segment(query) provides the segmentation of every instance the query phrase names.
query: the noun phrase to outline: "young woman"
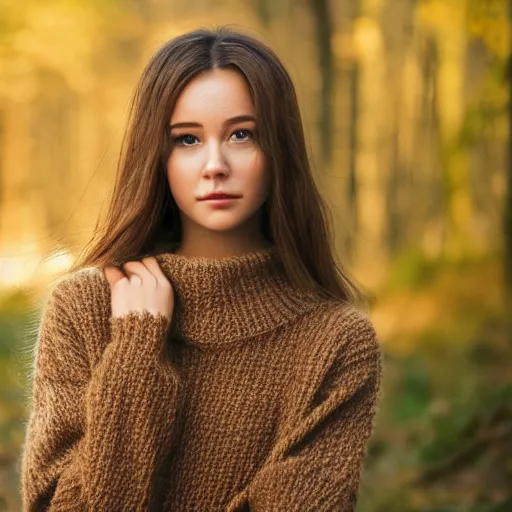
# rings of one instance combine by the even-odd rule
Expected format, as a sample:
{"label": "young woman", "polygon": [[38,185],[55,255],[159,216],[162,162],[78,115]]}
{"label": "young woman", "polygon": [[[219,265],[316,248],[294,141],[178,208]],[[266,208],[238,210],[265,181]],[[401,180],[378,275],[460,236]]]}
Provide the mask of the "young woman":
{"label": "young woman", "polygon": [[41,317],[33,380],[33,400],[21,462],[21,490],[25,511],[187,511],[353,511],[356,502],[361,472],[374,417],[381,374],[380,350],[371,321],[356,308],[358,289],[333,257],[329,218],[310,171],[296,95],[289,76],[272,50],[253,38],[224,29],[194,31],[165,43],[150,60],[137,87],[108,216],[71,272],[54,288]]}

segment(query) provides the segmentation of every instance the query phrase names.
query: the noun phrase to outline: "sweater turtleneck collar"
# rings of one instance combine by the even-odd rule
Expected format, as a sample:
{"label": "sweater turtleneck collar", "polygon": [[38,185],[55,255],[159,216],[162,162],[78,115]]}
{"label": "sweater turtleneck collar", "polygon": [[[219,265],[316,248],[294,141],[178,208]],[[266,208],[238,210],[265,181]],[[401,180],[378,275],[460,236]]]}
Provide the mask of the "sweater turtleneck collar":
{"label": "sweater turtleneck collar", "polygon": [[172,285],[177,299],[174,313],[179,331],[189,342],[212,345],[228,343],[262,334],[288,322],[310,310],[319,304],[318,296],[311,292],[302,291],[292,286],[286,275],[275,245],[244,254],[220,259],[212,258],[187,256],[169,252],[158,254],[156,258]]}

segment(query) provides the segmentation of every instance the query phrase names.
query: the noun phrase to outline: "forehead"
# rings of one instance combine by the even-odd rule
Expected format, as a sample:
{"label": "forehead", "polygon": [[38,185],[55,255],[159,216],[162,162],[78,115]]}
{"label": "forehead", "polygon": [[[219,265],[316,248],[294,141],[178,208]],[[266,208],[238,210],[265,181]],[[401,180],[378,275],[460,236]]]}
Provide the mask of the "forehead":
{"label": "forehead", "polygon": [[171,122],[190,121],[197,121],[214,117],[233,117],[238,115],[249,114],[254,115],[254,107],[248,86],[242,74],[234,70],[226,69],[215,69],[203,73],[190,81],[179,96],[171,117]]}

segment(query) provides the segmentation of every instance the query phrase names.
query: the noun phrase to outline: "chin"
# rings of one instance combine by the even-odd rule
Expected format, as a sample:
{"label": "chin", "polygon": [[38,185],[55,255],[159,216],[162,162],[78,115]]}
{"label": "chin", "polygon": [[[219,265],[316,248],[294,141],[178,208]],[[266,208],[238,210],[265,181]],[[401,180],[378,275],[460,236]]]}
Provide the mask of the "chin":
{"label": "chin", "polygon": [[227,232],[239,229],[244,225],[249,223],[254,213],[248,215],[234,212],[228,212],[216,211],[218,212],[213,212],[209,215],[196,215],[188,217],[192,222],[192,224],[199,226],[203,229],[216,232]]}
{"label": "chin", "polygon": [[231,231],[239,227],[243,222],[210,222],[208,223],[201,223],[200,225],[205,229],[218,232]]}

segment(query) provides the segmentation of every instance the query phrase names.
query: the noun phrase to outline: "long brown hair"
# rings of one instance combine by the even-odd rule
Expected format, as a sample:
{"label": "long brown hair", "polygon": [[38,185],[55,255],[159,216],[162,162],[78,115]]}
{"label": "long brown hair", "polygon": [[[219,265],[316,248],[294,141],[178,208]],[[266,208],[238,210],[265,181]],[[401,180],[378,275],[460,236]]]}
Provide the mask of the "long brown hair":
{"label": "long brown hair", "polygon": [[189,81],[201,73],[216,68],[235,69],[245,77],[255,106],[259,129],[259,141],[272,177],[271,192],[263,207],[261,229],[266,239],[275,244],[289,279],[298,287],[317,291],[323,296],[336,298],[359,305],[364,303],[364,294],[335,256],[331,215],[314,181],[308,159],[300,113],[295,91],[291,78],[274,52],[255,38],[222,27],[215,30],[195,30],[168,41],[153,55],[143,72],[131,102],[127,129],[124,136],[117,171],[116,180],[105,219],[97,222],[94,235],[82,251],[70,272],[86,267],[119,264],[148,255],[180,242],[181,224],[178,208],[171,194],[166,173],[166,163],[170,154],[170,136],[169,121],[178,97]]}

